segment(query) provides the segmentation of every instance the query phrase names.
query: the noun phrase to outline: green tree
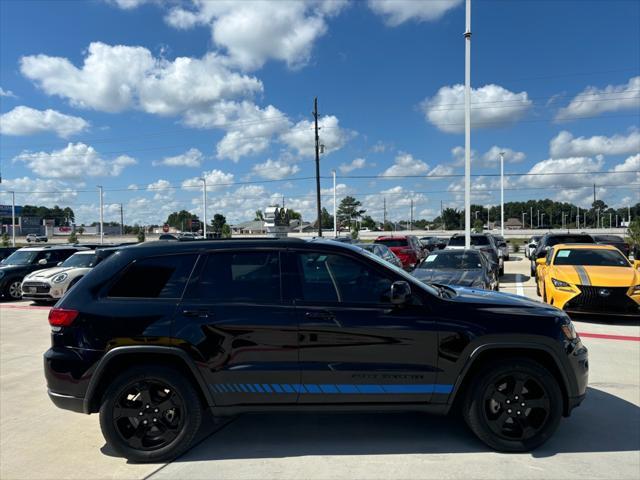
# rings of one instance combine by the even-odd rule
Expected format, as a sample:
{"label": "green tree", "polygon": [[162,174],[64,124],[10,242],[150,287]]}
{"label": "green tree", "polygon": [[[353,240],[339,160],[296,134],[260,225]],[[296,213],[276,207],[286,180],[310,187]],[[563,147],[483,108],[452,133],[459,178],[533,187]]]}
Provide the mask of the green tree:
{"label": "green tree", "polygon": [[362,217],[361,223],[361,227],[366,228],[373,230],[377,229],[377,224],[374,219],[370,216],[366,215]]}
{"label": "green tree", "polygon": [[479,220],[475,220],[474,224],[473,229],[475,233],[482,233],[483,231],[483,224],[482,220],[478,219]]}
{"label": "green tree", "polygon": [[256,210],[255,212],[254,221],[264,221],[264,215],[262,210]]}
{"label": "green tree", "polygon": [[2,235],[2,246],[4,247],[8,247],[10,242],[9,241],[9,236],[5,231]]}
{"label": "green tree", "polygon": [[137,237],[137,241],[141,243],[145,241],[145,232],[144,228],[139,228],[138,230]]}
{"label": "green tree", "polygon": [[351,229],[351,223],[355,220],[361,217],[367,210],[360,208],[362,207],[362,203],[354,198],[355,197],[347,196],[342,199],[339,205],[337,212],[338,222],[342,225],[346,223]]}
{"label": "green tree", "polygon": [[353,226],[353,227],[350,232],[350,235],[353,240],[357,240],[359,236],[359,228],[356,222]]}
{"label": "green tree", "polygon": [[180,211],[171,213],[168,217],[165,223],[174,228],[181,230],[189,230],[192,220],[199,220],[197,215],[185,210]]}
{"label": "green tree", "polygon": [[80,226],[77,230],[78,234],[81,235],[85,232],[85,228],[82,226]]}
{"label": "green tree", "polygon": [[77,243],[78,241],[77,236],[75,231],[72,231],[68,238],[68,243]]}
{"label": "green tree", "polygon": [[221,234],[222,238],[231,238],[232,234],[231,229],[229,225],[225,223],[222,227],[221,230]]}
{"label": "green tree", "polygon": [[226,223],[226,218],[222,214],[216,213],[211,221],[211,225],[214,233],[221,236],[223,227]]}
{"label": "green tree", "polygon": [[640,219],[637,218],[630,223],[627,231],[627,235],[629,239],[629,243],[633,246],[632,249],[634,252],[634,260],[640,260],[640,258],[636,258],[636,252],[640,252]]}

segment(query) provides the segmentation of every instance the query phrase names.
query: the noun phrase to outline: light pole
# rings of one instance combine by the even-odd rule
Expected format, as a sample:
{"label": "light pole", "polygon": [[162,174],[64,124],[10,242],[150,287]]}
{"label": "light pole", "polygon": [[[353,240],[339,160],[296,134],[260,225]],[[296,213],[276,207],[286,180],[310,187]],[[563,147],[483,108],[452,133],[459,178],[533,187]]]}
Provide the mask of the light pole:
{"label": "light pole", "polygon": [[523,211],[522,214],[522,227],[524,230],[525,226],[525,216],[527,215],[526,212]]}
{"label": "light pole", "polygon": [[464,97],[465,119],[465,249],[471,248],[471,214],[470,210],[471,178],[471,163],[470,156],[471,144],[470,129],[471,131],[470,116],[471,76],[470,74],[471,64],[470,60],[471,56],[471,0],[466,0],[466,29],[464,34],[465,42],[465,84]]}
{"label": "light pole", "polygon": [[11,191],[12,197],[12,247],[16,247],[15,232],[15,191]]}
{"label": "light pole", "polygon": [[99,210],[100,228],[100,244],[103,244],[104,240],[103,219],[103,188],[102,186],[98,186],[99,192],[99,206],[100,212]]}
{"label": "light pole", "polygon": [[204,176],[201,180],[203,184],[203,235],[204,239],[207,239],[207,206],[206,179]]}
{"label": "light pole", "polygon": [[501,192],[501,236],[505,237],[504,236],[504,152],[500,152],[500,164],[501,186],[500,188]]}
{"label": "light pole", "polygon": [[[333,221],[334,237],[338,237],[337,230],[337,207],[336,200],[337,196],[336,189],[336,169],[332,170],[333,182]],[[320,223],[321,219],[319,219]]]}

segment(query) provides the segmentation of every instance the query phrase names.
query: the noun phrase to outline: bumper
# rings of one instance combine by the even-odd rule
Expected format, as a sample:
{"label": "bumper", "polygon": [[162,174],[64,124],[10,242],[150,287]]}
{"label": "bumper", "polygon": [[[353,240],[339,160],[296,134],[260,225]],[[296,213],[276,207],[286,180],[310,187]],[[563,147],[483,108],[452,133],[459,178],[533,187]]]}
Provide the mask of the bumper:
{"label": "bumper", "polygon": [[84,398],[52,392],[51,390],[48,390],[49,397],[55,406],[61,409],[72,411],[78,413],[86,413],[84,407]]}

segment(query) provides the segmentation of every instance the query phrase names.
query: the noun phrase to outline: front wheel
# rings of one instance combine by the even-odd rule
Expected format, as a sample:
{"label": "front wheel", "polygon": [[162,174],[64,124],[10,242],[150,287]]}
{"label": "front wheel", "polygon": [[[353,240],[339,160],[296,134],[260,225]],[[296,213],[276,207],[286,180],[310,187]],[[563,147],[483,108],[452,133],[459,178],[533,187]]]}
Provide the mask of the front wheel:
{"label": "front wheel", "polygon": [[523,452],[533,450],[547,441],[558,427],[562,412],[563,401],[561,391],[556,379],[548,370],[536,362],[526,359],[513,358],[492,364],[476,377],[468,389],[463,412],[465,421],[478,438],[495,450],[507,452]]}
{"label": "front wheel", "polygon": [[5,291],[5,296],[13,300],[20,300],[22,297],[21,284],[21,280],[14,279],[16,280],[10,280],[7,285]]}
{"label": "front wheel", "polygon": [[100,421],[101,429],[106,441],[119,453],[130,460],[138,462],[163,462],[170,461],[186,451],[191,444],[201,424],[203,411],[202,404],[191,382],[177,370],[170,367],[147,366],[133,368],[118,376],[106,391],[100,410]]}

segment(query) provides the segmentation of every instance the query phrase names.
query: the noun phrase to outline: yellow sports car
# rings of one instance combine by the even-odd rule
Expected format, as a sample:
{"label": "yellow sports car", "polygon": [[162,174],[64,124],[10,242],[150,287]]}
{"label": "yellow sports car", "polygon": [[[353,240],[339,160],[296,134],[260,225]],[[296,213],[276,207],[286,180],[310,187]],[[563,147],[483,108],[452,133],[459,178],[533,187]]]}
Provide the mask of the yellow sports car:
{"label": "yellow sports car", "polygon": [[537,293],[542,296],[545,302],[569,312],[580,313],[593,313],[640,316],[640,261],[630,262],[616,247],[605,245],[581,244],[558,244],[549,249],[545,258],[540,258],[536,261]]}

